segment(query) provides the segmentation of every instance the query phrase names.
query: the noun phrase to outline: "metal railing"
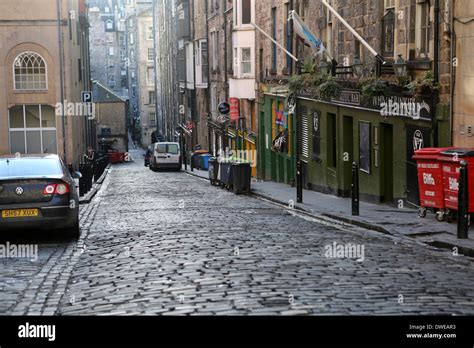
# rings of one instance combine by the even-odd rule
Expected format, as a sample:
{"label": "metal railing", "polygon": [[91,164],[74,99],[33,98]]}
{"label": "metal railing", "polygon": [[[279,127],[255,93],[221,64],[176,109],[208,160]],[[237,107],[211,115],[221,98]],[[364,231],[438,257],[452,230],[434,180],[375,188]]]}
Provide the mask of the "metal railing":
{"label": "metal railing", "polygon": [[109,159],[107,155],[96,160],[84,159],[79,165],[79,172],[83,175],[79,180],[79,193],[81,197],[87,194],[92,188],[94,183],[98,181],[105,171],[109,163]]}

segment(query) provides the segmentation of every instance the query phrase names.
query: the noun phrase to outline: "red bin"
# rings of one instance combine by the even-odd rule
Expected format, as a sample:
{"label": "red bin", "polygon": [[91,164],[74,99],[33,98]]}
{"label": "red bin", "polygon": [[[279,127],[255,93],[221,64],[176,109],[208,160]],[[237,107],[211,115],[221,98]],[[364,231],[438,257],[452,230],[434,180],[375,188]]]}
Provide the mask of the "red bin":
{"label": "red bin", "polygon": [[457,212],[458,208],[459,183],[460,175],[460,161],[466,161],[468,165],[468,180],[469,202],[468,212],[470,214],[474,213],[474,149],[469,149],[455,148],[442,152],[440,159],[442,165],[445,202],[446,209]]}
{"label": "red bin", "polygon": [[448,148],[425,148],[415,152],[413,158],[417,163],[418,181],[419,187],[420,205],[419,216],[424,218],[428,209],[435,211],[437,216],[437,221],[443,221],[445,213],[445,201],[443,179],[442,165],[439,160],[441,153],[450,149]]}

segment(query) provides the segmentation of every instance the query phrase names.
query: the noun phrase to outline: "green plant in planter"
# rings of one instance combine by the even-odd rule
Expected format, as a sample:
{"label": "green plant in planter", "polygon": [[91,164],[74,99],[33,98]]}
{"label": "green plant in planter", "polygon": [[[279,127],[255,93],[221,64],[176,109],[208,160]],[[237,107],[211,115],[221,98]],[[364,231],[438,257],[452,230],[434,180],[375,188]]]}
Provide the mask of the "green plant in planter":
{"label": "green plant in planter", "polygon": [[311,74],[295,75],[289,79],[289,88],[291,92],[300,92],[304,91],[312,93],[316,92],[319,85],[324,82],[324,76],[316,73]]}
{"label": "green plant in planter", "polygon": [[303,77],[303,75],[294,75],[290,77],[289,82],[289,90],[294,93],[303,90],[305,87],[305,81]]}
{"label": "green plant in planter", "polygon": [[327,76],[325,81],[324,81],[324,77],[321,81],[321,82],[318,87],[317,90],[319,97],[323,99],[327,99],[336,98],[340,96],[342,91],[342,86],[331,76]]}
{"label": "green plant in planter", "polygon": [[373,78],[366,79],[360,82],[359,87],[362,91],[362,95],[365,99],[369,99],[373,97],[381,96],[385,95],[389,93],[390,89],[388,82],[386,81],[371,77]]}
{"label": "green plant in planter", "polygon": [[406,87],[409,91],[415,95],[430,94],[431,92],[439,89],[439,84],[435,83],[434,75],[432,71],[428,71],[422,78],[417,79],[406,85]]}
{"label": "green plant in planter", "polygon": [[309,60],[308,61],[304,61],[301,66],[301,70],[303,74],[313,74],[316,72],[317,68],[317,63],[313,61]]}

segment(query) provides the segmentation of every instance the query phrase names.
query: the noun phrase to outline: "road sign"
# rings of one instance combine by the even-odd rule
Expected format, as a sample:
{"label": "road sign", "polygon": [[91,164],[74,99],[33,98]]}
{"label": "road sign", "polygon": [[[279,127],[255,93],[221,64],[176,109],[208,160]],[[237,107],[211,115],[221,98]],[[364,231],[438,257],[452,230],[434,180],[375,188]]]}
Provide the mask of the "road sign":
{"label": "road sign", "polygon": [[90,91],[83,91],[82,94],[82,102],[85,103],[92,103],[92,92]]}
{"label": "road sign", "polygon": [[227,102],[221,102],[218,107],[219,113],[223,115],[228,115],[230,112],[230,104]]}

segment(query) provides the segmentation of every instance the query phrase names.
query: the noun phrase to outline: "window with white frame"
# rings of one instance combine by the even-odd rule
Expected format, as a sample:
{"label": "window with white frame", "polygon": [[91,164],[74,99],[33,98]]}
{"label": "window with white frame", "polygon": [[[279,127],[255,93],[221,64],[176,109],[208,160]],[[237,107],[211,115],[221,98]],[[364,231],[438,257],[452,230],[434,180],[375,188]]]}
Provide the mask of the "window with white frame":
{"label": "window with white frame", "polygon": [[208,44],[206,40],[202,40],[204,41],[201,41],[201,55],[200,53],[201,59],[202,83],[208,83]]}
{"label": "window with white frame", "polygon": [[114,56],[114,47],[109,47],[109,56]]}
{"label": "window with white frame", "polygon": [[114,29],[114,25],[113,21],[109,19],[109,20],[106,21],[106,30],[112,30]]}
{"label": "window with white frame", "polygon": [[156,111],[152,110],[150,110],[149,115],[149,126],[152,127],[156,127],[157,122],[156,121]]}
{"label": "window with white frame", "polygon": [[254,0],[234,0],[233,7],[234,5],[234,25],[236,26],[245,25],[249,25],[252,23],[253,15],[253,8]]}
{"label": "window with white frame", "polygon": [[207,42],[204,38],[204,40],[199,40],[196,44],[196,50],[195,54],[196,58],[196,85],[204,85],[208,83],[208,47]]}
{"label": "window with white frame", "polygon": [[385,0],[385,9],[390,9],[395,8],[395,0]]}
{"label": "window with white frame", "polygon": [[130,44],[132,44],[133,46],[134,42],[134,33],[130,33]]}
{"label": "window with white frame", "polygon": [[423,0],[417,0],[417,23],[416,27],[417,33],[416,41],[419,52],[419,58],[429,58],[431,49],[430,48],[431,26],[431,9],[429,1]]}
{"label": "window with white frame", "polygon": [[242,75],[248,75],[252,74],[252,52],[251,48],[241,48],[241,71]]}
{"label": "window with white frame", "polygon": [[44,153],[57,154],[56,123],[56,113],[54,108],[48,105],[16,105],[9,109],[9,129],[10,151],[13,154],[17,153],[24,154],[33,154]]}
{"label": "window with white frame", "polygon": [[148,67],[147,70],[147,81],[148,85],[153,85],[155,83],[154,68],[150,67]]}
{"label": "window with white frame", "polygon": [[38,54],[33,52],[24,52],[17,57],[14,61],[14,90],[47,90],[47,68],[45,60]]}
{"label": "window with white frame", "polygon": [[152,48],[148,48],[148,61],[153,61],[154,59],[154,49]]}
{"label": "window with white frame", "polygon": [[[329,7],[326,11],[327,21],[328,24],[331,24],[333,21],[333,14],[329,9]],[[327,0],[328,4],[332,7],[334,6],[334,0]]]}
{"label": "window with white frame", "polygon": [[156,104],[156,95],[155,91],[149,91],[149,104],[154,105]]}
{"label": "window with white frame", "polygon": [[244,26],[246,24],[251,24],[252,20],[252,0],[240,0],[241,4],[241,22]]}
{"label": "window with white frame", "polygon": [[146,36],[147,40],[152,40],[154,39],[153,30],[153,26],[147,26],[146,31]]}

